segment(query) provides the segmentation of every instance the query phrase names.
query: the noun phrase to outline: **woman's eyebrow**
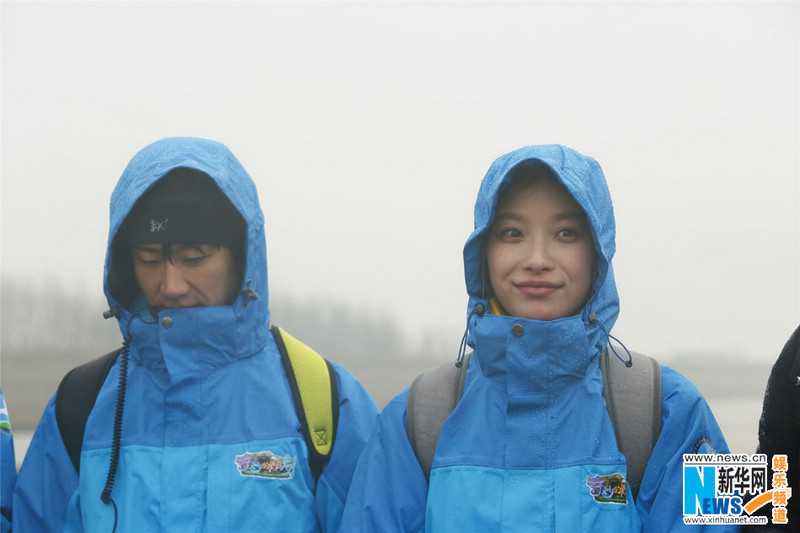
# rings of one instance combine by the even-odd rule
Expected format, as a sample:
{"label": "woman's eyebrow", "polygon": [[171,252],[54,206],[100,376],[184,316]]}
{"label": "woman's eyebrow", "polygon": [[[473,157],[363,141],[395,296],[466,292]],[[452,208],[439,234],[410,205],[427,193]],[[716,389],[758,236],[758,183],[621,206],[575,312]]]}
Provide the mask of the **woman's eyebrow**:
{"label": "woman's eyebrow", "polygon": [[[581,211],[563,211],[555,214],[554,218],[557,220],[565,220],[588,221],[587,216]],[[512,211],[501,211],[496,214],[495,220],[523,220],[526,218],[523,214]]]}
{"label": "woman's eyebrow", "polygon": [[584,212],[578,211],[564,211],[566,212],[557,213],[555,218],[559,220],[570,220],[585,221],[589,220],[588,219]]}
{"label": "woman's eyebrow", "polygon": [[521,214],[516,212],[510,211],[500,211],[495,216],[495,220],[523,220],[525,217]]}

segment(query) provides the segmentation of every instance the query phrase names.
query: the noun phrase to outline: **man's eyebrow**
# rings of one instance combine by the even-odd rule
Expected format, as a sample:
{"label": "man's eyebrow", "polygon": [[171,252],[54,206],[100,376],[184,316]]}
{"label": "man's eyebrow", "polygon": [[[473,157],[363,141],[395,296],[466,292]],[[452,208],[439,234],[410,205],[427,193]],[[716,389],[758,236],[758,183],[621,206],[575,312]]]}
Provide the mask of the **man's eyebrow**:
{"label": "man's eyebrow", "polygon": [[150,245],[144,244],[140,245],[137,245],[133,247],[134,252],[135,251],[155,253],[160,253],[162,250],[162,246],[158,244],[152,244]]}
{"label": "man's eyebrow", "polygon": [[172,247],[175,250],[181,251],[186,250],[196,250],[205,251],[203,247],[209,247],[214,245],[204,244],[173,244]]}

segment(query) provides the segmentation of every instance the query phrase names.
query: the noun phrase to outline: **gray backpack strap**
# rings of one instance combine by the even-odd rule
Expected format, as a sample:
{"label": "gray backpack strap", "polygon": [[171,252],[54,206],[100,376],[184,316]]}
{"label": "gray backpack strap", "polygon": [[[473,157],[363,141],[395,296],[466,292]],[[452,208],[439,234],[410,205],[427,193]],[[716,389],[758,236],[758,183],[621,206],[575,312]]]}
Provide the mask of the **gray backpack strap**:
{"label": "gray backpack strap", "polygon": [[627,458],[627,480],[634,498],[637,497],[642,478],[651,454],[661,430],[661,413],[662,393],[661,368],[656,360],[645,355],[630,351],[632,366],[628,367],[607,347],[599,359],[604,385],[604,395],[608,411],[613,424],[619,449]]}
{"label": "gray backpack strap", "polygon": [[432,462],[442,425],[452,412],[462,396],[467,368],[469,367],[470,352],[464,358],[462,366],[457,367],[452,361],[417,376],[410,387],[407,400],[406,427],[409,440],[425,476],[429,480]]}

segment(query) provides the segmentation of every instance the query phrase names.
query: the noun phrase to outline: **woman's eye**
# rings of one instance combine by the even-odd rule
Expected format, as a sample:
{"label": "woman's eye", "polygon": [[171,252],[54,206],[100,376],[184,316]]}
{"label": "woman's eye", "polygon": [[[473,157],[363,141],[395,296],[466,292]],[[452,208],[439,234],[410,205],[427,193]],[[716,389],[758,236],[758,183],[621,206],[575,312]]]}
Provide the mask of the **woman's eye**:
{"label": "woman's eye", "polygon": [[515,228],[506,228],[499,232],[500,237],[505,238],[520,238],[522,235],[521,231]]}
{"label": "woman's eye", "polygon": [[572,239],[577,238],[579,234],[576,230],[567,228],[559,230],[558,235],[560,238],[567,239]]}

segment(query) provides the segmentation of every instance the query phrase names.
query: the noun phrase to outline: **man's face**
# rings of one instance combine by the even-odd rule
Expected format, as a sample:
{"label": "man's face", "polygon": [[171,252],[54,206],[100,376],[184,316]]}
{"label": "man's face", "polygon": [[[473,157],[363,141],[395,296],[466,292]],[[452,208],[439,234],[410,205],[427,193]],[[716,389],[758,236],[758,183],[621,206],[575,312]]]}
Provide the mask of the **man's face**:
{"label": "man's face", "polygon": [[584,213],[564,187],[553,179],[542,179],[519,190],[498,206],[496,219],[489,231],[487,242],[487,259],[491,286],[497,299],[508,315],[538,320],[552,320],[577,314],[590,297],[593,281],[594,249],[590,226]]}
{"label": "man's face", "polygon": [[139,285],[150,307],[157,311],[174,308],[197,307],[229,305],[235,300],[238,289],[238,274],[233,257],[228,247],[203,244],[198,245],[176,244],[166,246],[161,244],[145,244],[132,247],[132,258],[135,275]]}

